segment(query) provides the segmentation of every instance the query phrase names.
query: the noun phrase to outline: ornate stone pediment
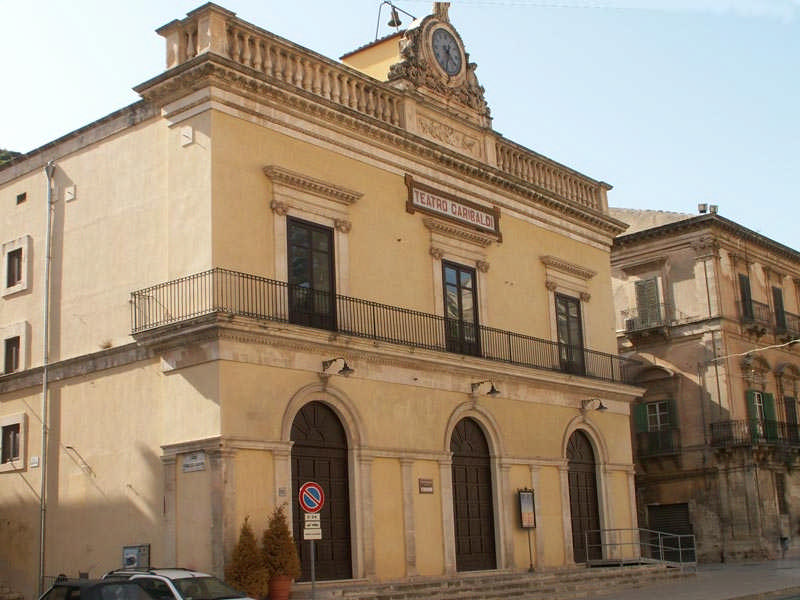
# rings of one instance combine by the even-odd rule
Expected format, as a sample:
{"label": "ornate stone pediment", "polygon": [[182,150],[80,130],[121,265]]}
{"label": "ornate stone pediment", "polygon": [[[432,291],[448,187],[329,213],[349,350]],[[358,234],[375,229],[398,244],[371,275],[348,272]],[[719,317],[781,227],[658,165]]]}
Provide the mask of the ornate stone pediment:
{"label": "ornate stone pediment", "polygon": [[[437,2],[433,13],[407,29],[400,43],[402,60],[390,67],[388,81],[397,83],[406,82],[416,88],[425,88],[448,100],[454,100],[473,111],[478,117],[484,117],[482,125],[489,125],[490,111],[484,96],[484,89],[478,82],[475,72],[477,64],[469,62],[469,56],[457,31],[450,25],[447,10],[449,3]],[[433,32],[438,29],[446,29],[457,43],[460,54],[460,67],[457,72],[448,74],[437,65],[432,43]]]}

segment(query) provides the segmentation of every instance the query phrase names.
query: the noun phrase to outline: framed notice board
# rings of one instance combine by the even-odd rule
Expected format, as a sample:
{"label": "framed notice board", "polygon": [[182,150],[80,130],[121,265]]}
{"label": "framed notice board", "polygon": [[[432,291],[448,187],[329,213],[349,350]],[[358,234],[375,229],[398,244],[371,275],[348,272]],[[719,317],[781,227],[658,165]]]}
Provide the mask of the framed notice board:
{"label": "framed notice board", "polygon": [[534,504],[534,490],[525,488],[518,490],[518,494],[520,515],[520,527],[524,529],[529,529],[536,528],[536,520]]}

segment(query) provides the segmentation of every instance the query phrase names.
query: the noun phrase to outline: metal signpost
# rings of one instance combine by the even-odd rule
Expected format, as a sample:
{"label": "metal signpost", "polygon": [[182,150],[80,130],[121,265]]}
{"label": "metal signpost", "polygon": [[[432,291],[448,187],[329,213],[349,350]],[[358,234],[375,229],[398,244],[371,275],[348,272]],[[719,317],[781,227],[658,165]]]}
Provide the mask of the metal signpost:
{"label": "metal signpost", "polygon": [[300,488],[298,496],[301,508],[305,511],[304,520],[304,540],[308,540],[310,544],[311,587],[311,600],[315,600],[315,555],[314,540],[322,540],[321,519],[319,512],[323,508],[325,497],[321,486],[315,482],[306,482]]}

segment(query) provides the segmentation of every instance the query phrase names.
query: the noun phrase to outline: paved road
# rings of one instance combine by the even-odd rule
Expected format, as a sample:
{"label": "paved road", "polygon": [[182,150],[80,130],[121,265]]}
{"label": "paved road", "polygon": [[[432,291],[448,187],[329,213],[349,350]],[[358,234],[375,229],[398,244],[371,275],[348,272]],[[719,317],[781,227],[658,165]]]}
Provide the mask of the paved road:
{"label": "paved road", "polygon": [[784,559],[753,563],[735,563],[708,565],[700,565],[696,576],[677,583],[663,584],[609,594],[590,595],[587,600],[723,600],[800,599],[800,552]]}

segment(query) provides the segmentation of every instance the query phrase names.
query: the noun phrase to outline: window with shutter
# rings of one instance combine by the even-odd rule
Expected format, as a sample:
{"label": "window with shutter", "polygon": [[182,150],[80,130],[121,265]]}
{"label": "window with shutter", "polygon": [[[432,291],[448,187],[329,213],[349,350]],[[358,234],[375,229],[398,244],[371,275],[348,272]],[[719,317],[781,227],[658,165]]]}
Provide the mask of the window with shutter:
{"label": "window with shutter", "polygon": [[574,374],[584,374],[583,338],[582,327],[580,300],[567,295],[555,294],[558,343],[561,367],[563,371]]}
{"label": "window with shutter", "polygon": [[763,415],[765,437],[769,440],[773,441],[777,439],[778,435],[777,415],[774,397],[771,393],[766,393],[762,395],[763,401]]}
{"label": "window with shutter", "polygon": [[660,431],[668,429],[671,427],[670,416],[670,402],[666,400],[664,401],[652,402],[647,404],[648,430],[651,431]]}
{"label": "window with shutter", "polygon": [[739,274],[738,278],[739,280],[741,307],[741,312],[742,318],[749,320],[753,320],[754,316],[749,276],[744,274]]}
{"label": "window with shutter", "polygon": [[773,305],[775,317],[776,328],[779,333],[782,333],[786,331],[786,317],[785,317],[783,300],[782,289],[778,287],[772,287],[773,299]]}
{"label": "window with shutter", "polygon": [[633,406],[634,416],[634,424],[637,432],[644,432],[648,431],[648,425],[647,404],[641,403]]}
{"label": "window with shutter", "polygon": [[657,278],[653,277],[645,280],[637,281],[635,285],[636,295],[637,309],[640,327],[645,328],[659,326],[661,323],[661,312],[659,300],[658,285]]}

